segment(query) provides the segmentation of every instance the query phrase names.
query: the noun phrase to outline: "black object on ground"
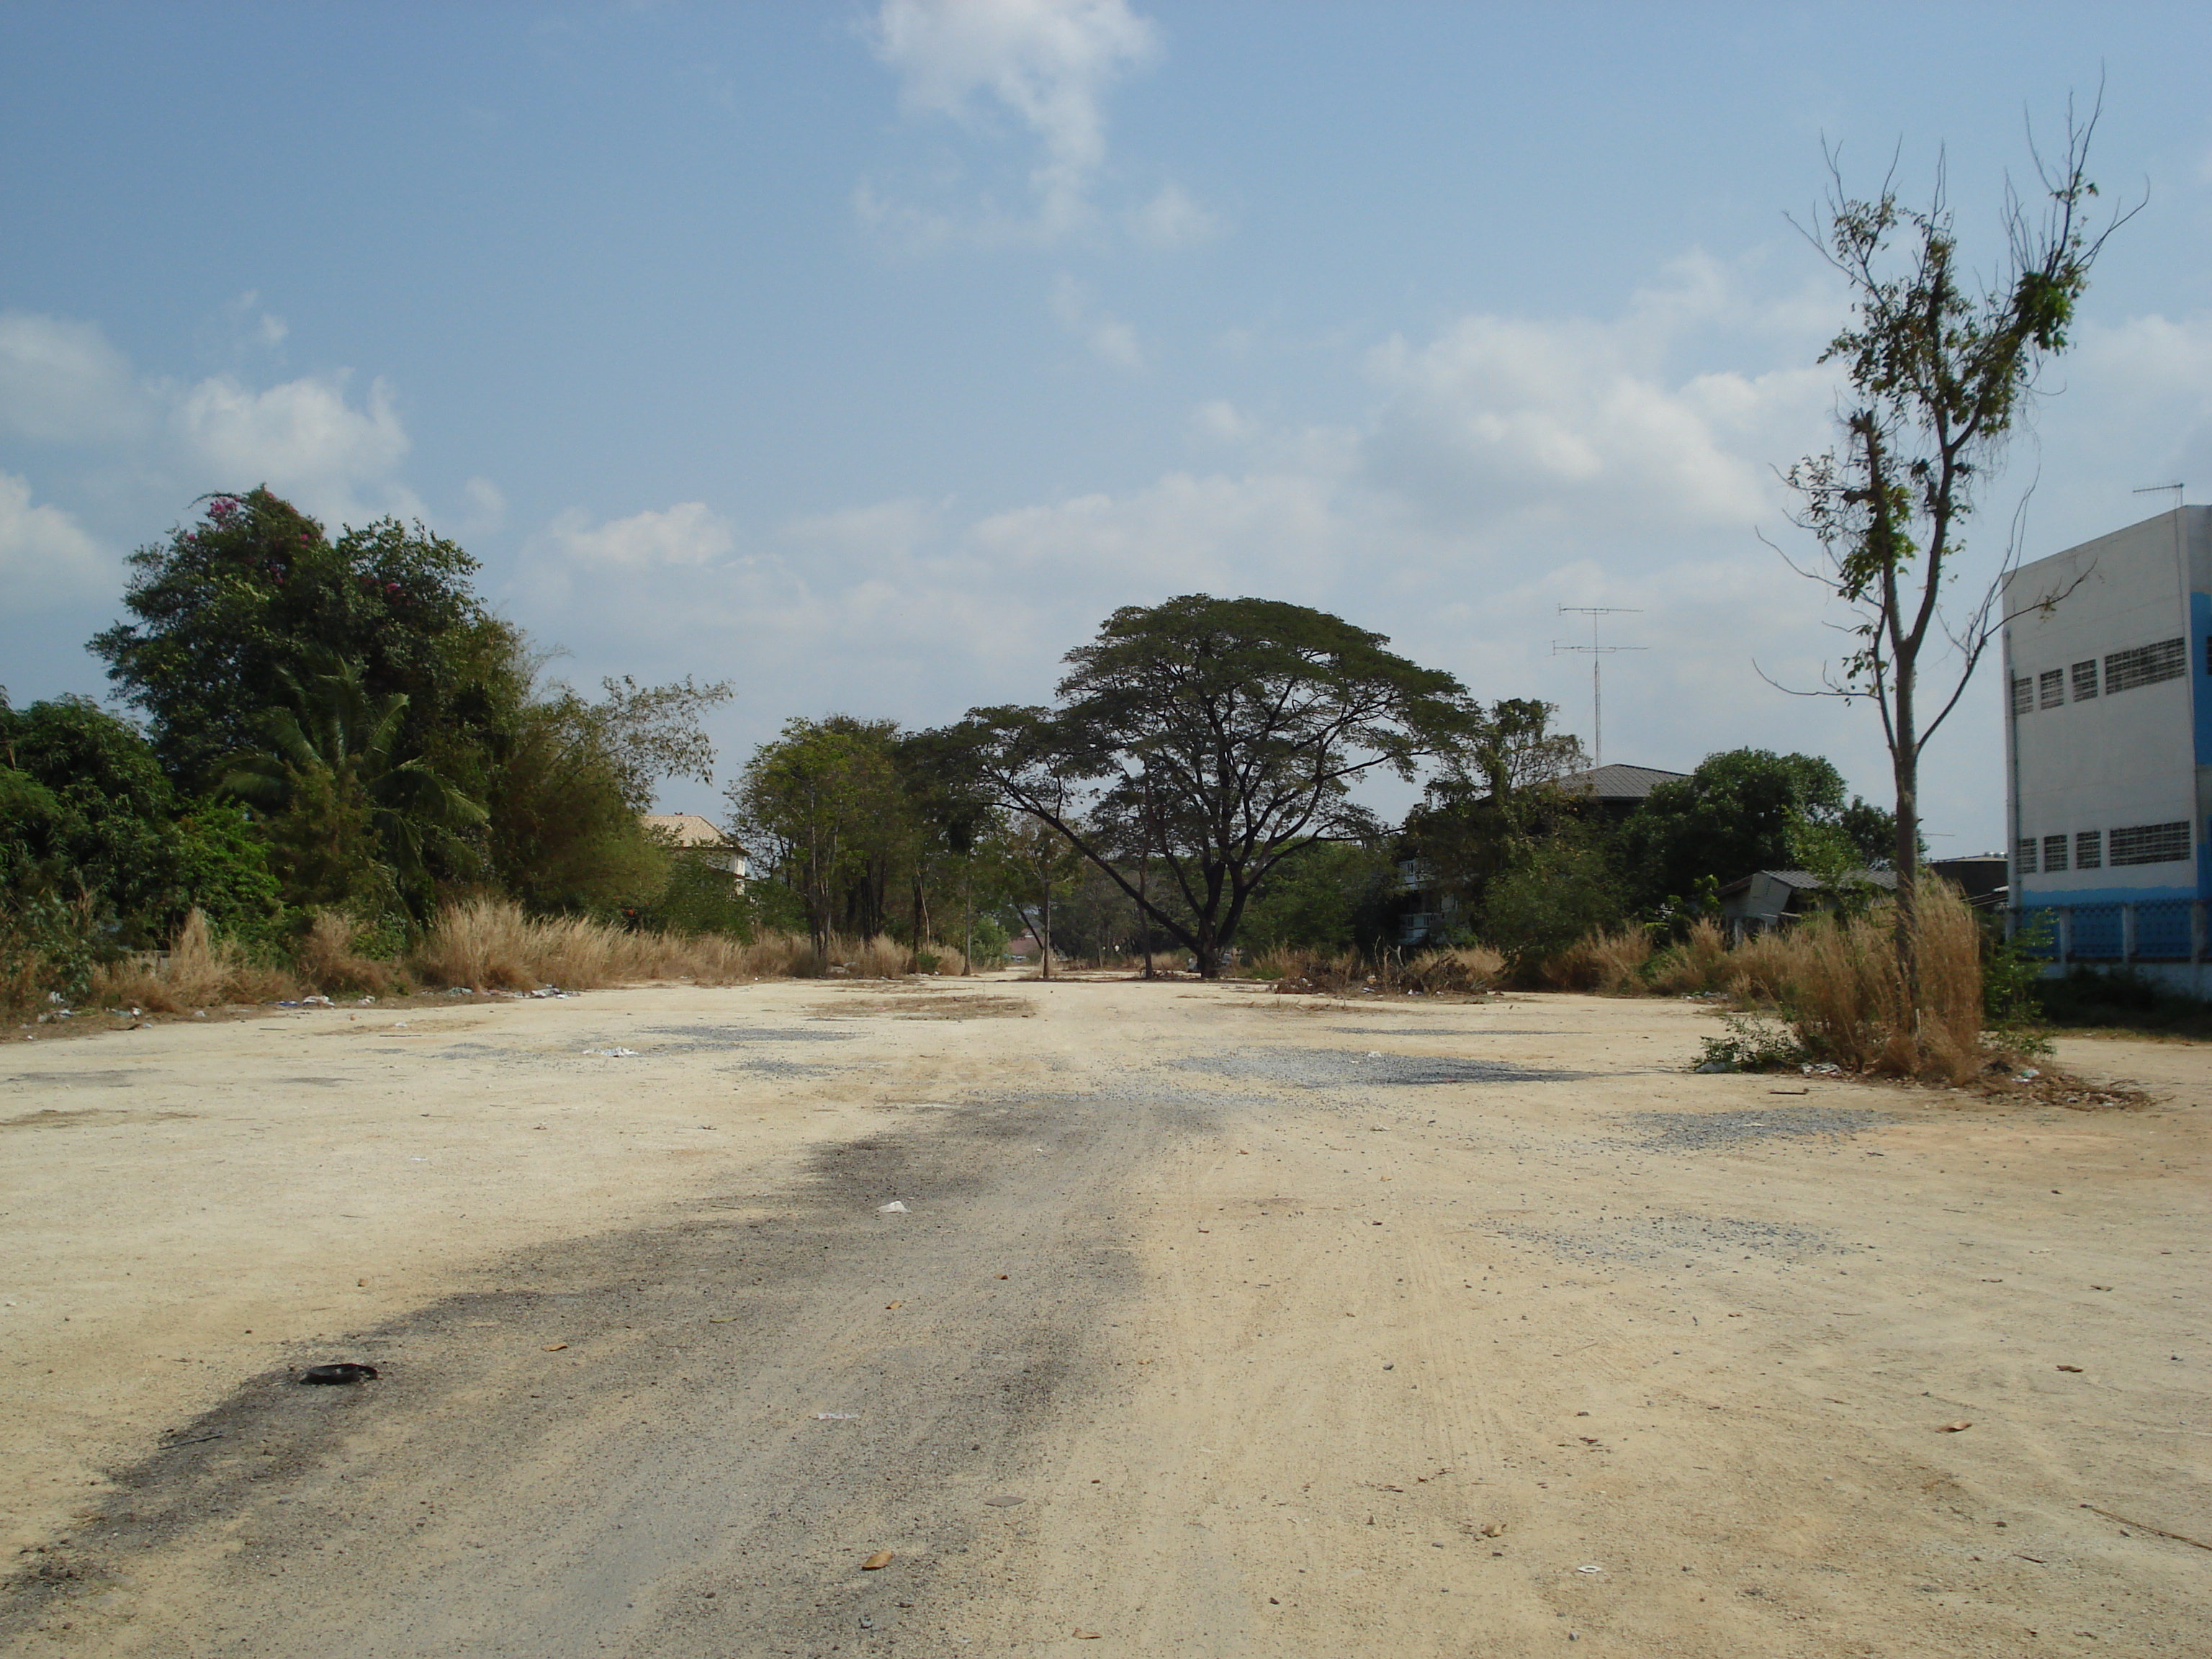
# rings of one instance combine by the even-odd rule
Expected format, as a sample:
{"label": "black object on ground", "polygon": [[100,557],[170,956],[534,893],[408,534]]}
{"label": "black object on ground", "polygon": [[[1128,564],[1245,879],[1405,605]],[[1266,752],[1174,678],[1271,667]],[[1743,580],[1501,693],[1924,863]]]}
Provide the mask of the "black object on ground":
{"label": "black object on ground", "polygon": [[375,1366],[363,1364],[343,1362],[313,1366],[303,1372],[297,1381],[303,1384],[336,1385],[350,1384],[377,1378],[380,1374]]}

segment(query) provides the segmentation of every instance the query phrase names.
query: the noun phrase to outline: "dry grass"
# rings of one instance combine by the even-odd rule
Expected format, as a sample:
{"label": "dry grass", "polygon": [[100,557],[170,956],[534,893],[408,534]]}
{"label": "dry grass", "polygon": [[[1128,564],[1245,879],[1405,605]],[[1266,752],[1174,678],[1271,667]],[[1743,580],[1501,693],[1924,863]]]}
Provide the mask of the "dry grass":
{"label": "dry grass", "polygon": [[1997,1057],[1984,1042],[1980,928],[1972,913],[1951,884],[1929,879],[1920,889],[1917,948],[1922,992],[1918,1014],[1913,1014],[1894,954],[1893,906],[1881,906],[1849,921],[1816,915],[1783,930],[1754,935],[1731,949],[1712,921],[1697,923],[1686,939],[1655,956],[1621,934],[1593,934],[1542,969],[1545,983],[1622,994],[1725,993],[1743,1002],[1778,1006],[1808,1053],[1853,1070],[1960,1084],[1977,1077]]}
{"label": "dry grass", "polygon": [[[900,978],[914,971],[915,953],[891,939],[852,939],[832,934],[821,951],[803,937],[769,933],[750,942],[720,934],[686,936],[624,930],[582,917],[532,918],[507,901],[480,899],[446,908],[410,956],[411,966],[429,983],[481,989],[532,989],[547,984],[577,991],[651,981],[686,980],[706,984],[731,984],[763,978]],[[933,942],[925,951],[938,957],[938,973],[960,973],[967,963],[957,948]]]}
{"label": "dry grass", "polygon": [[1724,935],[1717,923],[1706,919],[1694,923],[1686,938],[1655,956],[1645,976],[1648,988],[1661,994],[1680,995],[1721,990],[1730,951]]}
{"label": "dry grass", "polygon": [[253,963],[234,942],[213,936],[203,913],[191,911],[166,954],[136,956],[94,969],[90,1000],[97,1004],[127,1005],[158,1012],[185,1013],[210,1006],[285,1000],[302,995],[303,988],[291,974]]}
{"label": "dry grass", "polygon": [[1984,1044],[1980,932],[1972,913],[1949,884],[1933,881],[1922,887],[1916,915],[1916,953],[1920,986],[1919,1010],[1914,1012],[1894,954],[1893,908],[1884,905],[1862,919],[1840,922],[1818,917],[1774,939],[1784,949],[1773,970],[1784,1013],[1808,1050],[1852,1069],[1960,1084],[1978,1077],[1992,1058]]}
{"label": "dry grass", "polygon": [[1372,962],[1354,951],[1331,953],[1297,950],[1273,950],[1255,959],[1245,970],[1259,977],[1276,979],[1279,994],[1346,994],[1371,988],[1378,993],[1479,994],[1494,988],[1502,979],[1505,965],[1503,955],[1486,945],[1434,950],[1407,959],[1393,953]]}
{"label": "dry grass", "polygon": [[295,966],[298,975],[325,994],[352,992],[377,995],[386,994],[392,988],[393,975],[389,964],[359,953],[355,948],[362,930],[360,924],[340,911],[325,909],[315,912],[308,929],[295,951]]}
{"label": "dry grass", "polygon": [[1640,994],[1646,989],[1644,971],[1654,954],[1650,937],[1642,928],[1630,926],[1615,930],[1596,930],[1562,953],[1540,964],[1533,975],[1544,988],[1578,990],[1611,995]]}

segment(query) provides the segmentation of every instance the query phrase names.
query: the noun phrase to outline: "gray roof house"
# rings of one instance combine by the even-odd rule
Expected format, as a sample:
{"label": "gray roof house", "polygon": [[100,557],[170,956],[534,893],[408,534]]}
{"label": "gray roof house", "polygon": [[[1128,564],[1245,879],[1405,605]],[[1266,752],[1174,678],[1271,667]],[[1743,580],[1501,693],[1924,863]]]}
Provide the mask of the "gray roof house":
{"label": "gray roof house", "polygon": [[[1820,876],[1801,870],[1758,871],[1719,887],[1723,926],[1733,941],[1752,934],[1773,930],[1789,921],[1820,908],[1827,884]],[[1874,887],[1893,893],[1897,881],[1893,871],[1866,869],[1852,872],[1856,878]]]}

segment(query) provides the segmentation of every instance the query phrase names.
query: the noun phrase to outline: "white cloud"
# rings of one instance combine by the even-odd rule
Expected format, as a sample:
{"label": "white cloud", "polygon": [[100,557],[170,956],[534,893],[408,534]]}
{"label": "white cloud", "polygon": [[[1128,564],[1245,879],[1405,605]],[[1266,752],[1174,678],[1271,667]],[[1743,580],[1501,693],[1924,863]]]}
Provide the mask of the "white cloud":
{"label": "white cloud", "polygon": [[572,508],[557,517],[548,528],[547,538],[560,553],[576,563],[641,570],[655,567],[705,565],[724,556],[735,546],[731,524],[699,501],[678,504],[664,511],[649,510],[594,526],[583,508]]}
{"label": "white cloud", "polygon": [[118,574],[115,564],[68,514],[51,505],[32,505],[32,489],[26,479],[0,471],[0,587],[6,591],[10,605],[29,609],[81,600],[114,592]]}
{"label": "white cloud", "polygon": [[1254,436],[1257,430],[1257,424],[1228,399],[1214,399],[1203,404],[1192,412],[1191,422],[1193,431],[1206,438],[1224,443],[1242,443]]}
{"label": "white cloud", "polygon": [[1147,61],[1157,48],[1157,31],[1121,0],[885,0],[873,27],[875,51],[902,78],[902,100],[908,109],[974,121],[975,95],[983,93],[1024,123],[1038,141],[1042,153],[1030,173],[1042,233],[1051,236],[1075,228],[1090,217],[1085,192],[1106,152],[1101,94],[1121,71]]}
{"label": "white cloud", "polygon": [[264,483],[309,513],[328,519],[356,521],[385,511],[407,514],[422,510],[416,497],[392,477],[412,446],[396,410],[392,388],[381,377],[372,382],[365,404],[357,409],[345,399],[345,373],[302,379],[255,391],[227,375],[204,380],[177,397],[170,416],[182,456],[223,488],[244,488]]}
{"label": "white cloud", "polygon": [[1683,335],[1738,313],[1726,275],[1706,260],[1677,264],[1674,283],[1639,294],[1617,320],[1467,315],[1419,345],[1394,338],[1370,355],[1370,374],[1388,397],[1365,449],[1371,477],[1437,522],[1496,523],[1527,516],[1572,521],[1595,531],[1747,527],[1776,503],[1771,465],[1825,442],[1824,415],[1832,394],[1832,374],[1814,368],[1674,375],[1667,366]]}
{"label": "white cloud", "polygon": [[240,342],[274,350],[289,337],[289,327],[283,319],[261,307],[258,290],[247,289],[234,299],[229,307]]}
{"label": "white cloud", "polygon": [[1134,369],[1141,368],[1145,360],[1134,328],[1125,321],[1094,308],[1084,285],[1065,271],[1057,277],[1049,302],[1054,315],[1068,330],[1084,340],[1096,356],[1118,368]]}
{"label": "white cloud", "polygon": [[1194,200],[1178,185],[1169,183],[1149,201],[1125,215],[1125,222],[1134,239],[1148,246],[1165,249],[1180,248],[1209,241],[1222,234],[1224,228],[1219,216]]}
{"label": "white cloud", "polygon": [[504,494],[491,479],[473,476],[465,481],[462,491],[465,505],[458,527],[463,535],[491,533],[505,526],[507,503]]}
{"label": "white cloud", "polygon": [[128,438],[143,428],[147,413],[145,392],[135,380],[129,362],[95,325],[37,313],[0,311],[0,422],[28,439],[62,442],[100,442]]}

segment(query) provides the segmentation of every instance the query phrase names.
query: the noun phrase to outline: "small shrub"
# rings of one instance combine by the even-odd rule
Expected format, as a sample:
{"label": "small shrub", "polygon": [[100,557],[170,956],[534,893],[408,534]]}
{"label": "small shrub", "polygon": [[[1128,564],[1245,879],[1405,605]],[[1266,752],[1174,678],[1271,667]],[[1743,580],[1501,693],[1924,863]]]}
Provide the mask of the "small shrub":
{"label": "small shrub", "polygon": [[1765,1072],[1796,1069],[1808,1058],[1803,1045],[1791,1028],[1759,1017],[1725,1016],[1728,1036],[1703,1038],[1697,1071]]}

